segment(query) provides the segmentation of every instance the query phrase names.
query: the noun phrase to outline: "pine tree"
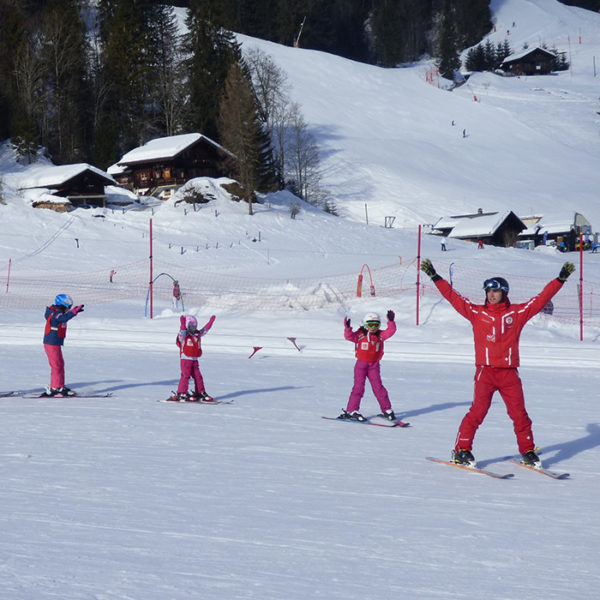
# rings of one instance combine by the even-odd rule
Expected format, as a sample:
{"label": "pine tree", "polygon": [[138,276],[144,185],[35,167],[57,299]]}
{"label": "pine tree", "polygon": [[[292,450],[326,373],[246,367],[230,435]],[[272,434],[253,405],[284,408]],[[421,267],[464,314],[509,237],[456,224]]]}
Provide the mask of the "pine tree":
{"label": "pine tree", "polygon": [[436,37],[437,41],[436,55],[438,59],[438,66],[440,74],[447,79],[454,80],[454,72],[460,68],[460,60],[458,54],[458,49],[457,34],[455,24],[453,17],[453,8],[447,4],[438,16],[436,26],[437,33]]}
{"label": "pine tree", "polygon": [[218,120],[220,99],[223,93],[226,79],[232,65],[240,59],[241,53],[233,34],[223,28],[217,19],[219,13],[214,11],[210,2],[203,4],[202,0],[192,0],[186,22],[189,32],[184,41],[184,46],[187,56],[185,62],[187,78],[187,101],[185,109],[185,128],[190,131],[198,131],[214,139],[218,139]]}
{"label": "pine tree", "polygon": [[54,161],[59,164],[84,160],[88,155],[87,141],[90,132],[86,127],[86,117],[89,100],[86,67],[87,49],[85,35],[85,27],[80,18],[77,1],[73,0],[51,0],[46,6],[43,16],[40,40],[40,57],[43,63],[44,73],[46,103],[43,134],[43,143],[47,146]]}
{"label": "pine tree", "polygon": [[155,58],[156,28],[157,16],[165,7],[149,0],[99,0],[100,32],[102,47],[102,80],[109,85],[98,122],[109,123],[113,132],[118,132],[118,141],[111,154],[113,161],[119,158],[125,151],[144,143],[157,133],[156,118],[155,86],[157,81]]}

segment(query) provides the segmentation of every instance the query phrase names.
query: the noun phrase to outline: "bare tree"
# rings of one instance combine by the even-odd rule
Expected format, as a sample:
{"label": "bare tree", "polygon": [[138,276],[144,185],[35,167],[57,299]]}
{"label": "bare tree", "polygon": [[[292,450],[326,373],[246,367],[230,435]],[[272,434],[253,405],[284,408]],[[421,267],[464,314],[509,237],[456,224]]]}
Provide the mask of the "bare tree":
{"label": "bare tree", "polygon": [[271,141],[275,163],[281,185],[284,180],[285,148],[285,134],[288,121],[288,115],[290,102],[288,93],[290,87],[285,72],[273,62],[271,58],[258,48],[253,48],[246,54],[245,59],[251,74],[252,83],[259,106],[259,114]]}
{"label": "bare tree", "polygon": [[27,157],[29,163],[33,162],[39,143],[38,131],[40,130],[40,125],[44,120],[45,95],[43,82],[44,68],[36,49],[38,39],[32,36],[17,49],[15,60],[15,68],[14,72],[18,102],[18,115],[13,133],[13,141],[20,155]]}
{"label": "bare tree", "polygon": [[287,116],[287,132],[285,138],[286,155],[285,170],[286,180],[291,180],[297,193],[308,202],[315,205],[319,205],[327,193],[321,188],[321,176],[319,152],[314,136],[310,132],[307,124],[301,112],[298,104],[294,103],[290,106]]}

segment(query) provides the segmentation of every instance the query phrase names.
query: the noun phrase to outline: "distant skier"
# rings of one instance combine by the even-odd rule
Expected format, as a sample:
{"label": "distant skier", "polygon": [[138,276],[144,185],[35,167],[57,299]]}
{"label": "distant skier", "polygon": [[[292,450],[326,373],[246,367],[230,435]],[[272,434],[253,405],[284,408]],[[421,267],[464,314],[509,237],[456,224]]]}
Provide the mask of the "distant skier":
{"label": "distant skier", "polygon": [[380,330],[380,318],[377,313],[369,313],[364,317],[363,325],[354,332],[351,327],[351,321],[347,316],[344,320],[344,337],[355,344],[355,354],[357,359],[354,369],[354,383],[346,408],[338,418],[366,421],[365,417],[359,412],[361,402],[365,389],[366,378],[368,378],[384,417],[391,421],[395,421],[396,417],[392,408],[388,393],[381,380],[380,369],[380,361],[384,352],[384,342],[396,333],[395,314],[391,309],[387,311],[387,326],[386,330]]}
{"label": "distant skier", "polygon": [[557,278],[548,283],[540,293],[525,303],[512,304],[508,298],[509,284],[503,277],[493,277],[483,282],[486,298],[484,305],[476,305],[456,292],[435,270],[429,258],[421,262],[421,270],[431,278],[440,292],[450,303],[456,311],[471,322],[474,335],[476,371],[475,376],[474,398],[470,409],[461,422],[452,454],[452,461],[474,467],[476,463],[471,451],[475,434],[489,410],[494,392],[499,391],[512,421],[523,463],[530,466],[541,467],[541,462],[534,450],[535,446],[532,431],[532,423],[526,411],[521,380],[518,373],[519,361],[519,339],[521,331],[526,323],[545,307],[575,269],[573,263],[565,262]]}
{"label": "distant skier", "polygon": [[178,304],[181,299],[181,292],[180,287],[178,281],[175,280],[173,283],[173,288],[172,292],[173,300],[173,306],[175,310],[178,310]]}
{"label": "distant skier", "polygon": [[[214,314],[201,330],[197,330],[197,319],[193,316],[181,315],[180,320],[180,330],[176,339],[176,343],[180,351],[180,361],[181,375],[176,394],[172,395],[168,400],[195,402],[201,401],[209,402],[214,399],[206,393],[204,382],[199,367],[198,360],[202,354],[201,339],[211,328],[215,320]],[[194,378],[194,393],[188,394],[189,378]]]}
{"label": "distant skier", "polygon": [[447,241],[445,237],[442,237],[441,242],[441,251],[446,251],[447,249],[446,245],[446,241]]}
{"label": "distant skier", "polygon": [[62,348],[67,329],[67,322],[84,309],[84,304],[73,307],[73,299],[67,294],[58,294],[55,299],[54,304],[46,308],[45,315],[46,324],[44,334],[43,342],[51,370],[51,378],[50,385],[44,395],[54,397],[75,396],[75,392],[65,386],[65,369]]}

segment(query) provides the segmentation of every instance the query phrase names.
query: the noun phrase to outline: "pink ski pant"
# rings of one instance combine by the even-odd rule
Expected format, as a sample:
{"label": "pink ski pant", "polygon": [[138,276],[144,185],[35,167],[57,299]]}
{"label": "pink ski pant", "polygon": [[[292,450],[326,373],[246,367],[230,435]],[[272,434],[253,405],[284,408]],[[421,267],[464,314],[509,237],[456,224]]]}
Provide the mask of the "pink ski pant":
{"label": "pink ski pant", "polygon": [[513,423],[520,454],[533,449],[535,445],[532,432],[532,423],[525,408],[525,404],[522,384],[517,368],[498,368],[486,366],[477,366],[474,381],[474,398],[470,409],[461,422],[456,439],[455,450],[464,449],[471,450],[476,432],[486,416],[491,404],[493,394],[498,390],[506,406],[507,412]]}
{"label": "pink ski pant", "polygon": [[50,386],[55,389],[64,387],[65,383],[65,371],[64,367],[65,365],[62,353],[62,346],[51,344],[44,344],[44,348],[47,355],[49,364],[51,369],[51,375]]}
{"label": "pink ski pant", "polygon": [[198,360],[180,359],[181,372],[181,376],[176,393],[188,393],[189,378],[194,378],[195,390],[198,393],[204,393],[205,391],[204,382],[199,367]]}
{"label": "pink ski pant", "polygon": [[389,398],[388,393],[381,380],[380,365],[380,361],[368,362],[357,360],[354,369],[354,384],[349,399],[346,410],[349,412],[359,410],[361,401],[364,394],[366,379],[370,382],[373,392],[383,412],[391,408],[391,404]]}

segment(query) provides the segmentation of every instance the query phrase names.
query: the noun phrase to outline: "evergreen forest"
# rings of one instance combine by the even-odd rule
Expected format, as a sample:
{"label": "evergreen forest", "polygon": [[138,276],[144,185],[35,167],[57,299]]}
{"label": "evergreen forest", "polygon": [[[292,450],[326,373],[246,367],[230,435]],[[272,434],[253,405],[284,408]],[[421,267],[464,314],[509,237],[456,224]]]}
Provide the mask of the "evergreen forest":
{"label": "evergreen forest", "polygon": [[[461,66],[458,53],[477,44],[492,27],[488,0],[194,0],[164,3],[151,0],[0,0],[0,140],[10,138],[21,156],[33,158],[43,148],[55,164],[87,162],[103,169],[116,162],[123,154],[153,138],[197,131],[219,142],[228,141],[234,154],[247,157],[255,168],[239,176],[255,189],[271,189],[292,181],[303,198],[319,192],[313,171],[318,157],[300,111],[285,95],[285,76],[264,55],[243,59],[233,31],[284,44],[316,49],[388,68],[427,56],[435,58],[442,75],[452,78],[453,71]],[[302,144],[302,152],[290,152],[282,135],[290,126],[297,144]],[[174,7],[185,8],[187,34],[180,36]],[[570,3],[596,10],[600,9],[600,0],[584,0]],[[230,125],[235,117],[248,126],[243,134]],[[304,162],[289,163],[293,156],[308,156]]]}

